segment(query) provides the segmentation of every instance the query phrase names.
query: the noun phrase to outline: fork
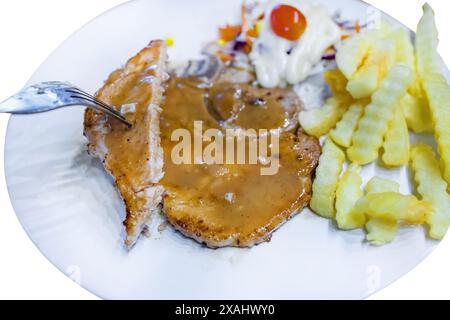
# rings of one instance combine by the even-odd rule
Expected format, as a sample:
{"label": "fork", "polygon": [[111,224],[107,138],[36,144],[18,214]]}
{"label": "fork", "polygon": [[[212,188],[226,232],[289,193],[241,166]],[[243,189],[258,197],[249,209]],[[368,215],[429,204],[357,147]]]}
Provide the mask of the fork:
{"label": "fork", "polygon": [[53,81],[51,82],[44,82],[26,87],[16,94],[0,104],[0,113],[23,114],[28,114],[44,112],[54,110],[62,107],[75,106],[83,106],[90,107],[103,112],[119,120],[129,127],[133,126],[121,113],[115,110],[110,106],[91,95],[69,83]]}

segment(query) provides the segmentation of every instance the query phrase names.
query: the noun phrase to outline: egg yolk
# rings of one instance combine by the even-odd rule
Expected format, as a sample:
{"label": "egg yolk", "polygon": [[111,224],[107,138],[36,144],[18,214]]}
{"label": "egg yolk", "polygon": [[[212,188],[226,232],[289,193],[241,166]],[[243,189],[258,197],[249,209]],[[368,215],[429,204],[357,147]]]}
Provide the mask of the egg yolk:
{"label": "egg yolk", "polygon": [[303,34],[307,26],[306,18],[301,11],[294,7],[289,5],[277,5],[271,12],[270,20],[272,29],[275,33],[277,35],[290,41],[295,41],[299,39]]}

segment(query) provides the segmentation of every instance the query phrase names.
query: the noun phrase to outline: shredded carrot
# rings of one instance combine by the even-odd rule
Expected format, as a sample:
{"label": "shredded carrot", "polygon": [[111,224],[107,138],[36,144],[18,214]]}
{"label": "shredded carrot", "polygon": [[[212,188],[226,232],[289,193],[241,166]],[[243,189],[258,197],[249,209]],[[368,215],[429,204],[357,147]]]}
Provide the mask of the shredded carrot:
{"label": "shredded carrot", "polygon": [[355,29],[357,33],[360,33],[361,31],[361,26],[359,20],[356,20],[356,22]]}
{"label": "shredded carrot", "polygon": [[251,52],[253,41],[252,37],[253,38],[257,38],[259,34],[258,29],[256,25],[252,28],[250,23],[247,18],[246,7],[246,0],[244,0],[241,8],[242,30],[242,34],[244,35],[245,39],[245,44],[243,48],[243,51],[247,53]]}
{"label": "shredded carrot", "polygon": [[221,51],[217,51],[216,54],[216,55],[221,61],[226,62],[234,60],[234,57],[232,55],[225,53]]}
{"label": "shredded carrot", "polygon": [[[241,13],[242,25],[230,25],[228,24],[222,27],[219,27],[219,37],[218,44],[223,46],[227,43],[232,41],[240,42],[240,51],[243,51],[247,53],[251,52],[253,40],[258,37],[261,29],[261,22],[257,21],[253,23],[249,22],[247,15],[246,6],[246,2],[244,0],[241,9]],[[226,54],[222,53],[218,54],[218,57],[224,61],[229,61],[234,59],[233,57]],[[239,41],[237,39],[239,35],[243,35],[242,36]],[[263,15],[260,17],[264,17]]]}
{"label": "shredded carrot", "polygon": [[350,38],[350,36],[346,34],[345,34],[341,36],[341,40],[345,40],[349,38]]}
{"label": "shredded carrot", "polygon": [[258,36],[260,32],[260,31],[257,26],[257,24],[255,27],[251,29],[247,32],[247,36],[250,37],[254,38],[258,37]]}
{"label": "shredded carrot", "polygon": [[242,26],[242,31],[245,35],[250,30],[250,26],[248,20],[247,21],[246,8],[246,1],[244,0],[241,8],[241,12]]}
{"label": "shredded carrot", "polygon": [[242,29],[242,26],[238,25],[226,25],[223,27],[219,27],[219,33],[220,39],[226,42],[229,42],[234,40],[239,33],[241,33]]}

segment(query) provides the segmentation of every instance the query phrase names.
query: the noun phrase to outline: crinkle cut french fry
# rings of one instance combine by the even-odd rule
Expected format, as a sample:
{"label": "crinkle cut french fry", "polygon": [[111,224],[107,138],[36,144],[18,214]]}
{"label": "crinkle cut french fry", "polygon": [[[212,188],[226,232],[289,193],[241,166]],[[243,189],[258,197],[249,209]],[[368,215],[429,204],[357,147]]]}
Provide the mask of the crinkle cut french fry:
{"label": "crinkle cut french fry", "polygon": [[394,31],[391,35],[395,40],[396,44],[396,63],[402,63],[413,69],[415,68],[415,56],[414,47],[409,34],[405,29],[399,29]]}
{"label": "crinkle cut french fry", "polygon": [[337,124],[335,129],[330,132],[330,136],[334,142],[341,146],[346,148],[350,147],[352,135],[356,129],[358,122],[362,116],[364,112],[364,103],[359,102],[352,105],[349,109],[343,116],[341,120]]}
{"label": "crinkle cut french fry", "polygon": [[413,65],[413,75],[414,79],[408,90],[407,94],[402,99],[400,103],[409,129],[416,133],[433,133],[434,131],[432,118],[428,100],[423,88],[421,78],[418,71],[416,59]]}
{"label": "crinkle cut french fry", "polygon": [[[398,224],[396,220],[379,219],[375,218],[371,218],[366,224],[366,232],[367,230],[366,240],[373,245],[383,245],[391,242],[395,239],[397,232],[398,228]],[[387,179],[375,176],[366,184],[365,189],[366,193],[370,194],[371,193],[396,192],[399,192],[400,186],[397,182]]]}
{"label": "crinkle cut french fry", "polygon": [[368,56],[373,44],[387,35],[392,31],[392,25],[385,21],[381,21],[380,28],[370,30],[359,33],[344,41],[342,43],[338,48],[336,56],[336,62],[338,67],[347,78],[347,79],[351,79]]}
{"label": "crinkle cut french fry", "polygon": [[300,112],[299,117],[299,121],[301,126],[308,134],[318,138],[328,133],[331,129],[335,127],[336,123],[341,119],[344,113],[345,113],[349,106],[348,102],[337,97],[333,97],[328,99],[323,107]]}
{"label": "crinkle cut french fry", "polygon": [[410,144],[408,128],[404,117],[402,111],[398,107],[394,117],[394,118],[389,125],[389,128],[385,138],[384,145],[383,144],[384,153],[382,157],[383,162],[388,166],[398,166],[407,165],[409,161]]}
{"label": "crinkle cut french fry", "polygon": [[450,185],[450,87],[444,77],[438,74],[429,74],[424,79],[423,85],[429,101],[433,120],[435,127],[435,136],[438,146],[438,150],[440,155],[443,168],[443,175],[448,184]]}
{"label": "crinkle cut french fry", "polygon": [[345,76],[349,79],[356,73],[359,67],[365,58],[366,58],[371,46],[371,42],[375,37],[376,33],[373,31],[365,32],[355,35],[349,39],[345,40],[338,49],[336,56],[336,62],[339,68]]}
{"label": "crinkle cut french fry", "polygon": [[358,128],[352,138],[352,146],[348,149],[347,153],[350,160],[359,164],[367,164],[377,159],[379,149],[383,143],[383,139],[388,129],[389,122],[393,119],[396,107],[400,100],[405,94],[412,80],[412,72],[410,68],[400,64],[393,67],[386,78],[372,98],[372,102],[366,107],[364,115],[359,123]]}
{"label": "crinkle cut french fry", "polygon": [[433,213],[433,206],[428,202],[423,200],[419,200],[415,197],[411,195],[409,196],[394,192],[387,192],[383,193],[372,193],[366,195],[367,202],[366,211],[367,215],[371,218],[399,221],[412,225],[425,223],[428,216]]}
{"label": "crinkle cut french fry", "polygon": [[369,97],[378,89],[379,85],[386,76],[391,67],[395,64],[397,58],[396,53],[396,40],[389,36],[386,38],[380,39],[372,43],[367,57],[354,75],[350,78],[346,89],[349,91],[353,98],[360,99]]}
{"label": "crinkle cut french fry", "polygon": [[360,70],[355,74],[353,78],[349,80],[347,87],[348,91],[354,99],[360,99],[369,97],[377,90],[379,83],[379,77],[380,71],[378,65],[374,65],[365,67]]}
{"label": "crinkle cut french fry", "polygon": [[351,216],[352,209],[358,200],[363,196],[363,192],[361,188],[362,180],[359,174],[361,171],[361,167],[352,163],[339,181],[336,193],[336,220],[339,228],[345,230],[349,230],[363,227],[364,225],[365,219],[358,219],[358,216]]}
{"label": "crinkle cut french fry", "polygon": [[[411,95],[410,93],[406,93],[404,97],[401,99],[400,103],[407,125],[409,129],[416,133],[433,133],[433,123],[431,115],[430,109],[427,98],[424,95],[424,93],[420,93],[416,91],[415,95]],[[421,88],[416,90],[422,90]]]}
{"label": "crinkle cut french fry", "polygon": [[433,128],[429,106],[422,87],[417,66],[418,62],[415,55],[415,49],[410,36],[407,31],[400,29],[392,33],[397,42],[397,62],[401,62],[408,66],[413,70],[414,80],[408,91],[409,91],[402,100],[401,103],[404,115],[409,129],[416,133],[433,133]]}
{"label": "crinkle cut french fry", "polygon": [[313,192],[310,204],[311,209],[317,214],[326,218],[334,218],[335,214],[335,202],[336,190],[338,183],[339,177],[342,171],[343,164],[345,160],[345,153],[328,138],[325,143],[319,160],[319,164],[316,170],[316,176],[312,188]]}
{"label": "crinkle cut french fry", "polygon": [[395,238],[397,231],[397,222],[402,221],[407,224],[423,224],[433,213],[433,208],[430,202],[418,200],[415,196],[406,196],[399,193],[399,183],[390,180],[377,177],[373,177],[368,183],[365,188],[367,195],[358,201],[356,208],[360,211],[365,212],[369,217],[366,226],[367,234],[366,239],[372,244],[377,245],[381,245],[392,242]]}
{"label": "crinkle cut french fry", "polygon": [[441,61],[437,50],[439,41],[438,38],[438,32],[435,21],[434,12],[429,4],[425,4],[423,7],[423,15],[417,26],[416,39],[416,44],[415,48],[416,50],[417,66],[419,74],[422,78],[427,73],[439,73],[441,69]]}
{"label": "crinkle cut french fry", "polygon": [[372,45],[371,51],[365,62],[364,66],[370,66],[374,65],[378,66],[379,76],[380,82],[386,77],[390,70],[396,63],[397,56],[396,47],[396,41],[389,35],[384,38],[379,40]]}
{"label": "crinkle cut french fry", "polygon": [[374,218],[369,220],[366,224],[366,230],[367,232],[366,239],[370,244],[378,246],[384,245],[392,242],[395,238],[398,230],[398,226],[397,221],[393,220],[379,219]]}
{"label": "crinkle cut french fry", "polygon": [[422,144],[419,144],[412,147],[411,152],[411,157],[412,167],[414,174],[415,181],[417,182],[417,191],[423,198],[431,203],[435,211],[434,214],[428,216],[427,223],[429,226],[429,236],[434,239],[440,240],[443,239],[450,225],[450,197],[447,193],[447,184],[442,178],[438,161],[436,160],[434,152],[430,146]]}
{"label": "crinkle cut french fry", "polygon": [[394,181],[376,176],[375,176],[366,184],[365,189],[366,193],[374,193],[395,192],[399,192],[400,188],[400,187],[399,183]]}

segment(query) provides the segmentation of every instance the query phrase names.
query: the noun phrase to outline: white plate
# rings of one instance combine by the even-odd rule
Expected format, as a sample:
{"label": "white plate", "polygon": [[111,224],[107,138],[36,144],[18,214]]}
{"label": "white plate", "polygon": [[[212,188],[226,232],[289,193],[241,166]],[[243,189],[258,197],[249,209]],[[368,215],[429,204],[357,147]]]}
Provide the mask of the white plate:
{"label": "white plate", "polygon": [[[90,158],[85,151],[86,141],[82,134],[82,108],[75,107],[44,114],[12,117],[9,124],[6,145],[5,168],[10,197],[20,221],[34,243],[55,266],[87,289],[104,298],[156,298],[160,299],[233,298],[362,298],[380,289],[409,271],[431,252],[437,243],[426,239],[423,228],[405,228],[401,230],[395,242],[383,247],[372,247],[363,242],[363,231],[340,232],[327,220],[319,218],[307,210],[290,221],[274,234],[272,241],[250,249],[227,248],[215,250],[208,249],[182,236],[169,227],[162,232],[153,231],[150,238],[141,240],[130,253],[125,250],[122,243],[123,232],[122,228],[123,208],[113,184],[98,162]],[[48,80],[67,80],[95,93],[110,72],[122,64],[152,39],[173,36],[177,42],[170,52],[171,60],[183,60],[197,56],[204,42],[215,39],[217,25],[236,20],[242,1],[161,0],[157,1],[134,1],[118,7],[93,20],[63,43],[43,64],[31,79],[30,83]],[[346,18],[362,20],[374,11],[365,4],[355,0],[321,0],[332,11],[340,9]],[[400,181],[403,192],[411,192],[407,169],[389,171],[370,165],[365,171],[365,180],[375,173]]]}

